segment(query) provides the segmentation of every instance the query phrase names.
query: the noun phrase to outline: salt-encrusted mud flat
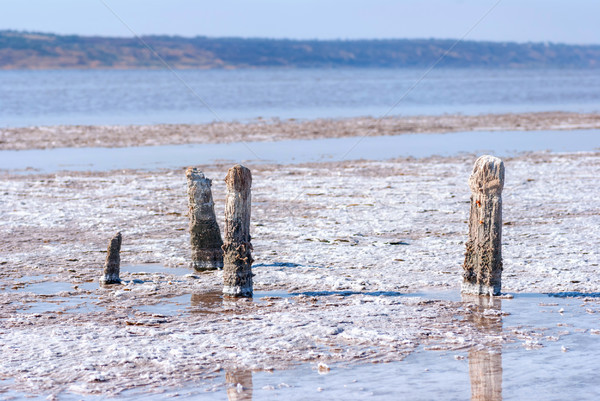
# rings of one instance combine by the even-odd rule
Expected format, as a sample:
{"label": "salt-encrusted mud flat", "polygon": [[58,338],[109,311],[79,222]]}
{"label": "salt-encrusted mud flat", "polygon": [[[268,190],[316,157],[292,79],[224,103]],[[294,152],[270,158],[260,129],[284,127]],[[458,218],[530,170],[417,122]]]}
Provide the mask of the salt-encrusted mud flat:
{"label": "salt-encrusted mud flat", "polygon": [[[235,370],[258,371],[287,368],[298,362],[329,365],[401,360],[418,347],[453,350],[492,349],[510,341],[530,349],[561,341],[575,329],[554,329],[540,325],[488,329],[503,317],[503,309],[489,307],[483,310],[476,300],[458,301],[470,194],[467,182],[476,154],[461,157],[327,163],[287,166],[253,165],[253,230],[255,289],[263,294],[255,300],[226,301],[217,296],[222,284],[220,272],[184,274],[190,255],[184,170],[69,173],[25,176],[7,173],[1,176],[0,323],[2,356],[0,377],[10,389],[34,393],[57,394],[65,391],[86,394],[117,394],[129,388],[158,389],[183,386]],[[535,153],[505,159],[503,256],[504,260],[503,291],[510,293],[578,293],[586,312],[598,317],[600,241],[599,153],[561,154]],[[117,230],[123,233],[122,261],[124,285],[101,288],[95,284],[100,277],[107,241]],[[217,216],[222,219],[225,190],[223,179],[229,165],[199,166],[212,181]],[[181,312],[163,305],[177,298],[190,303]],[[600,325],[576,328],[595,338]],[[430,297],[422,293],[442,291],[453,296]],[[165,270],[149,265],[146,274],[140,265],[159,262]]]}
{"label": "salt-encrusted mud flat", "polygon": [[465,115],[411,116],[404,117],[396,116],[379,119],[371,117],[363,117],[343,119],[289,120],[265,120],[259,119],[249,123],[229,122],[219,122],[198,125],[178,124],[119,126],[56,126],[44,127],[0,128],[0,150],[16,150],[73,147],[116,147],[238,142],[243,141],[273,141],[291,139],[307,139],[394,135],[406,133],[435,133],[469,131],[497,131],[514,130],[518,131],[594,129],[600,128],[600,114],[592,113],[555,112],[549,112]]}

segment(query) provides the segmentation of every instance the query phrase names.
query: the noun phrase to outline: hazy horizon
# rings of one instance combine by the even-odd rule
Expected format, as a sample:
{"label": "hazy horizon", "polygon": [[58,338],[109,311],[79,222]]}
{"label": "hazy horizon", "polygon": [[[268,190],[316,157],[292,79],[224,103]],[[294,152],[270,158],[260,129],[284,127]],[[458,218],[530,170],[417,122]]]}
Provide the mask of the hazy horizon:
{"label": "hazy horizon", "polygon": [[[414,40],[417,41],[421,40],[426,41],[430,40],[441,41],[456,41],[461,39],[454,37],[400,37],[362,38],[307,38],[251,36],[226,36],[204,35],[162,34],[142,34],[143,37],[161,36],[182,38],[189,39],[200,38],[223,39],[238,39],[249,40],[256,39],[265,40],[298,41],[319,41],[323,42],[348,41],[398,41],[405,40],[410,41]],[[134,38],[134,35],[108,35],[86,34],[67,34],[55,32],[30,30],[0,29],[0,32],[13,32],[31,34],[66,36],[75,36],[91,38],[98,37],[116,39],[127,39]],[[463,42],[495,43],[536,44],[554,44],[574,46],[600,46],[600,40],[596,43],[586,43],[582,44],[550,41],[536,41],[496,40],[464,39]]]}
{"label": "hazy horizon", "polygon": [[0,30],[10,30],[44,32],[66,35],[121,37],[132,37],[131,31],[141,35],[152,35],[287,39],[295,40],[460,39],[479,41],[529,43],[600,44],[600,25],[596,23],[596,16],[600,14],[600,2],[576,0],[570,2],[531,0],[407,0],[401,1],[375,0],[367,4],[357,0],[314,0],[279,2],[272,0],[258,0],[251,3],[237,0],[203,3],[190,0],[132,0],[120,3],[113,0],[32,0],[25,2],[17,0],[4,0],[0,23]]}

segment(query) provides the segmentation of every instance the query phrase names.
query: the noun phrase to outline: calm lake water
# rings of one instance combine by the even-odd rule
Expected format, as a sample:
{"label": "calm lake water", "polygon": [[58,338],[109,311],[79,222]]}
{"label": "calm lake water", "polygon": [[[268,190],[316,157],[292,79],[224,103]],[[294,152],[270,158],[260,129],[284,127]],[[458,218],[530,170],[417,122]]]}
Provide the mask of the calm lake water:
{"label": "calm lake water", "polygon": [[[398,103],[391,114],[402,115],[454,113],[470,114],[558,110],[587,112],[600,111],[600,70],[550,69],[495,70],[491,69],[435,69],[421,82],[417,83],[425,71],[420,69],[261,69],[257,70],[186,70],[177,72],[189,88],[168,71],[0,71],[0,127],[13,126],[74,124],[119,124],[198,123],[214,121],[218,118],[208,109],[207,105],[223,120],[247,120],[259,117],[271,117],[307,119],[321,117],[382,116]],[[192,94],[193,89],[203,101]],[[403,97],[413,85],[413,90]]]}

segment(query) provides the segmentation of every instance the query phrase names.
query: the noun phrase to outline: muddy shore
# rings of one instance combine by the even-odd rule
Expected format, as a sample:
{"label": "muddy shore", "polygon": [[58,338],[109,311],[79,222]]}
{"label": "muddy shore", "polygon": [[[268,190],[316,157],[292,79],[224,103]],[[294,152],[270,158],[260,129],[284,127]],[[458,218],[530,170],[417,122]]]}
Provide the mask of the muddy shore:
{"label": "muddy shore", "polygon": [[14,128],[0,128],[0,150],[15,150],[72,147],[112,147],[145,146],[253,141],[272,141],[290,139],[309,139],[366,136],[397,135],[407,133],[437,133],[467,131],[536,130],[557,130],[596,129],[600,128],[600,114],[592,114],[561,112],[540,112],[535,113],[471,115],[412,116],[406,117],[398,116],[379,119],[371,117],[364,117],[344,119],[321,119],[304,121],[288,120],[255,120],[249,123],[230,122],[192,125],[182,124],[160,125],[105,126],[61,126]]}

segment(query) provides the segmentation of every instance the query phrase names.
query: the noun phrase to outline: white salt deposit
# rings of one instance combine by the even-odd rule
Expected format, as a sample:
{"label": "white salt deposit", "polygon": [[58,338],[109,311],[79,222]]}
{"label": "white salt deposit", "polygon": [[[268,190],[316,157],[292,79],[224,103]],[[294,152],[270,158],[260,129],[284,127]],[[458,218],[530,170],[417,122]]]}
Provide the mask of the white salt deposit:
{"label": "white salt deposit", "polygon": [[[325,366],[402,360],[420,345],[432,349],[464,350],[474,346],[491,347],[513,340],[531,351],[556,342],[573,352],[572,345],[559,343],[566,334],[537,325],[505,327],[501,333],[480,329],[476,316],[492,323],[508,317],[497,311],[479,312],[456,299],[437,300],[401,295],[430,289],[459,291],[466,233],[469,196],[467,181],[475,156],[449,158],[409,159],[384,162],[365,161],[291,166],[253,166],[252,231],[255,261],[255,291],[292,291],[292,298],[273,297],[262,302],[221,300],[201,295],[221,289],[221,272],[181,274],[180,268],[189,264],[184,171],[77,173],[23,176],[6,174],[1,177],[0,232],[4,242],[0,255],[0,347],[3,356],[0,379],[10,380],[9,389],[48,395],[64,392],[112,395],[137,387],[146,390],[182,386],[232,369],[263,370],[286,368],[299,361]],[[599,293],[600,203],[597,182],[600,171],[599,154],[536,154],[507,159],[504,195],[503,292]],[[106,240],[118,230],[123,233],[122,264],[160,263],[167,266],[161,273],[120,270],[124,285],[99,288],[87,285],[101,276]],[[26,312],[23,305],[60,299],[81,298],[87,306],[68,314],[69,309]],[[222,225],[226,165],[203,169],[212,180],[217,215]],[[143,308],[187,294],[191,303],[175,314],[159,314]],[[36,276],[33,282],[54,281],[61,292],[28,291],[30,283],[22,276]],[[598,313],[598,297],[584,301],[591,317]],[[599,327],[584,327],[595,340]]]}

